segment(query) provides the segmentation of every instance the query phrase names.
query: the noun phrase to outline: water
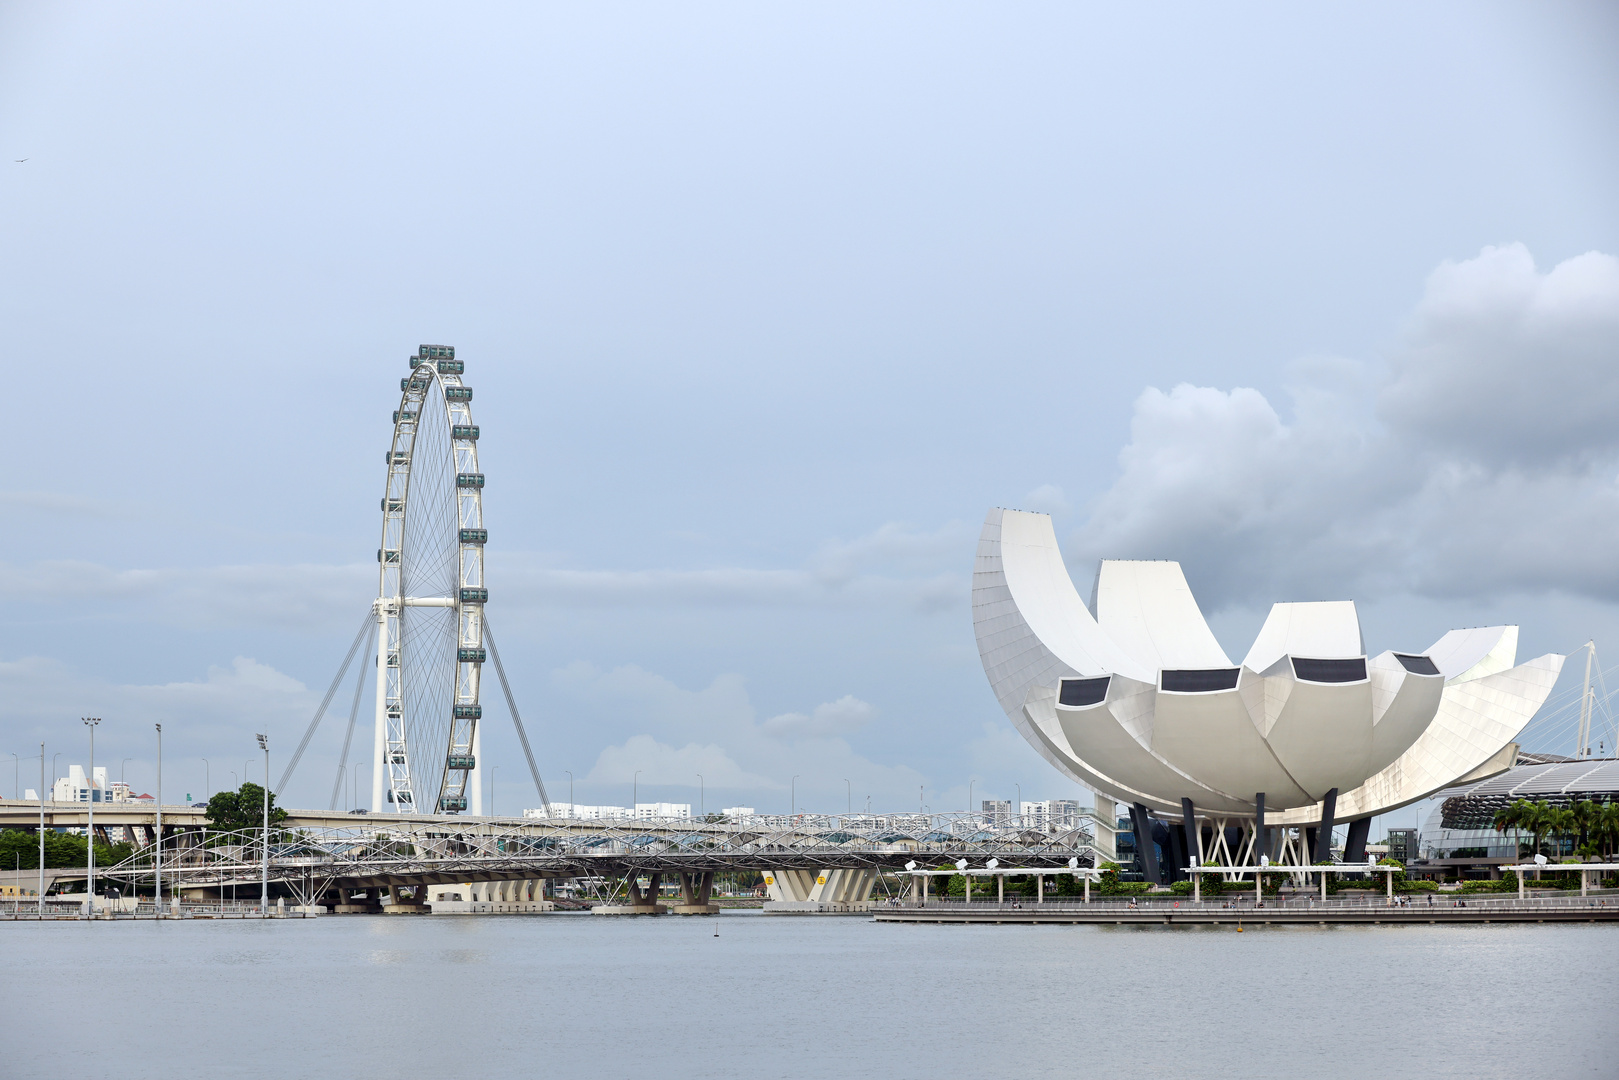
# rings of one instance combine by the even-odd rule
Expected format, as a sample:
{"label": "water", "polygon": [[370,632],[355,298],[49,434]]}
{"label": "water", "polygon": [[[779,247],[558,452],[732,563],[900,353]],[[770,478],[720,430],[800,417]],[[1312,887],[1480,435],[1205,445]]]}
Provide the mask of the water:
{"label": "water", "polygon": [[879,925],[856,917],[778,917],[732,911],[715,918],[357,916],[276,922],[0,924],[0,1058],[9,1076],[348,1078],[366,1076],[817,1078],[959,1076],[1389,1077],[1619,1077],[1618,925],[1529,925],[1224,928]]}

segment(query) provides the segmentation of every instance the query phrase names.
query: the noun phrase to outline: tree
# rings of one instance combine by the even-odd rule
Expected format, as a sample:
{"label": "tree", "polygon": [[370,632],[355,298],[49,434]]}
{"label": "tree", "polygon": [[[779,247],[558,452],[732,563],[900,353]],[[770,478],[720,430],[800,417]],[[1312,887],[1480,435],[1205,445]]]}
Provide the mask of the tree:
{"label": "tree", "polygon": [[[35,834],[13,829],[0,831],[0,869],[15,870],[39,869],[39,841]],[[88,848],[84,837],[47,830],[45,837],[45,868],[76,868],[88,866]],[[109,867],[129,857],[135,851],[129,843],[108,844],[98,839],[96,846],[96,861],[99,868]]]}
{"label": "tree", "polygon": [[[263,828],[264,787],[247,781],[236,792],[222,791],[210,797],[206,814],[211,830],[218,832],[252,831]],[[270,824],[272,828],[287,820],[287,812],[275,805],[275,796],[273,792],[269,794],[270,808]]]}

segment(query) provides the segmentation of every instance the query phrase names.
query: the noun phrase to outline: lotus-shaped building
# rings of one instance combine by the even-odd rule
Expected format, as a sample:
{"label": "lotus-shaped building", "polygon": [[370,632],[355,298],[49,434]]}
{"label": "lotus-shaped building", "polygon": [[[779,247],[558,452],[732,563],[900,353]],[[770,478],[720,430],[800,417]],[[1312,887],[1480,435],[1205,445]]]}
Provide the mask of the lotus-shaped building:
{"label": "lotus-shaped building", "polygon": [[[1048,515],[996,509],[985,519],[972,584],[974,620],[980,654],[994,692],[1014,725],[1049,762],[1098,795],[1098,816],[1111,822],[1117,802],[1130,808],[1137,837],[1154,836],[1175,868],[1193,859],[1245,865],[1259,861],[1306,862],[1325,857],[1335,821],[1350,824],[1348,861],[1360,861],[1371,818],[1463,780],[1483,778],[1512,765],[1515,738],[1548,696],[1565,658],[1551,653],[1515,667],[1516,626],[1452,630],[1426,650],[1367,655],[1353,601],[1276,603],[1243,661],[1234,664],[1208,628],[1177,562],[1102,561],[1089,605],[1082,601],[1066,571]],[[1152,844],[1141,843],[1147,875],[1162,882],[1176,875],[1156,867]]]}

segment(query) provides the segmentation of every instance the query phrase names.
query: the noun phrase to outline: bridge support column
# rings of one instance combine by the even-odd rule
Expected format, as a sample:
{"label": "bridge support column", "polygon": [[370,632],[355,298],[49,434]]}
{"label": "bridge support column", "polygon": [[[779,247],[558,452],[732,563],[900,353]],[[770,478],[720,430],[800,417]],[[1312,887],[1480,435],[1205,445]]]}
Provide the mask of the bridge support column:
{"label": "bridge support column", "polygon": [[406,902],[403,897],[403,887],[397,883],[391,882],[383,887],[383,896],[382,913],[387,914],[428,914],[431,908],[425,902],[425,886],[418,890],[421,895],[413,896],[411,902]]}
{"label": "bridge support column", "polygon": [[662,914],[669,910],[656,903],[661,886],[662,872],[650,873],[648,887],[643,891],[639,886],[639,874],[632,871],[626,876],[624,900],[620,903],[596,905],[592,909],[592,913],[611,915],[636,914]]}
{"label": "bridge support column", "polygon": [[681,902],[671,909],[674,914],[688,915],[717,914],[719,910],[719,905],[711,902],[713,879],[713,872],[681,873],[679,877],[681,892]]}

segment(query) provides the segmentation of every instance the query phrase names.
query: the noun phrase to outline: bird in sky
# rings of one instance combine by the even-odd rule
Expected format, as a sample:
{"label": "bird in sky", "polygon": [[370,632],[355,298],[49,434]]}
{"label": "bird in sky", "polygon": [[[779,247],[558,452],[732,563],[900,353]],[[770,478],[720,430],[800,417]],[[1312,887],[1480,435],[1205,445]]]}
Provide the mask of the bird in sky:
{"label": "bird in sky", "polygon": [[14,159],[15,163],[23,163],[30,159]]}

